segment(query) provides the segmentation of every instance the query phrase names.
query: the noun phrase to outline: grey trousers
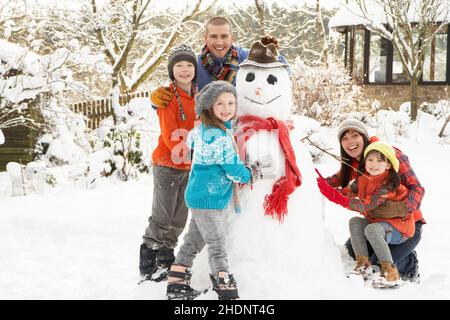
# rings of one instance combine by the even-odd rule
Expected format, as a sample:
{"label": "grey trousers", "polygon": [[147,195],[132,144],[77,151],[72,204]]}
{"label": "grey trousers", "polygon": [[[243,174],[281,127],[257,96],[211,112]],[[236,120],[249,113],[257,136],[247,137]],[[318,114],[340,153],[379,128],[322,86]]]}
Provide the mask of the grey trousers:
{"label": "grey trousers", "polygon": [[352,217],[349,222],[349,226],[352,246],[356,255],[369,256],[367,244],[368,240],[380,262],[387,262],[394,263],[388,244],[386,240],[388,236],[387,231],[383,223],[370,223],[368,219],[360,217]]}
{"label": "grey trousers", "polygon": [[175,264],[180,264],[191,268],[196,255],[203,249],[206,244],[207,247],[210,267],[213,275],[220,271],[229,271],[227,256],[225,247],[226,239],[225,223],[226,219],[226,211],[222,210],[191,209],[192,216],[188,231],[184,237],[184,242],[181,246],[175,260]]}
{"label": "grey trousers", "polygon": [[175,248],[177,244],[179,235],[181,234],[185,227],[188,215],[188,209],[185,203],[184,196],[189,176],[189,171],[176,169],[162,166],[153,166],[153,173],[154,188],[153,195],[152,213],[149,219],[149,224],[145,231],[143,238],[143,242],[150,248],[158,249],[162,247]]}

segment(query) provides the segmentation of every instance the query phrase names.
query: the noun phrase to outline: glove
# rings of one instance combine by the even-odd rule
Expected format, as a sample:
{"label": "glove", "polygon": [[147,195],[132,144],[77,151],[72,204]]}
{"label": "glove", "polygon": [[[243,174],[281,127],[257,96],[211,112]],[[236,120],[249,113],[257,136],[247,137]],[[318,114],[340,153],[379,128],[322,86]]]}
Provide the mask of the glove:
{"label": "glove", "polygon": [[262,179],[263,177],[260,170],[259,165],[258,167],[257,163],[253,163],[248,165],[247,166],[251,173],[251,177],[252,181],[259,179]]}
{"label": "glove", "polygon": [[270,177],[274,172],[275,166],[274,168],[272,158],[269,154],[263,158],[259,160],[254,163],[250,164],[250,170],[252,171],[252,175],[253,179],[262,179],[265,177]]}
{"label": "glove", "polygon": [[262,176],[267,177],[273,175],[276,168],[274,165],[272,158],[270,155],[266,155],[266,156],[256,162],[260,170]]}
{"label": "glove", "polygon": [[344,207],[345,208],[349,208],[349,206],[350,198],[343,195],[329,184],[318,171],[316,168],[316,172],[318,173],[319,177],[317,178],[317,182],[319,189],[324,196],[330,201],[340,205]]}
{"label": "glove", "polygon": [[158,108],[163,108],[167,107],[173,96],[173,94],[165,87],[159,87],[157,88],[151,92],[150,99],[153,105]]}

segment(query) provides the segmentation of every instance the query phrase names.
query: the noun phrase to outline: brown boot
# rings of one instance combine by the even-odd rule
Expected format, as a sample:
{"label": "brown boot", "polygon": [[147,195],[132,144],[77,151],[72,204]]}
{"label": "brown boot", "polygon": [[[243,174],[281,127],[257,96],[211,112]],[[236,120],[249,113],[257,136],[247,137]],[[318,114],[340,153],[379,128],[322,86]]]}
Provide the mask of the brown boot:
{"label": "brown boot", "polygon": [[401,286],[402,282],[395,264],[386,261],[384,262],[380,262],[380,277],[373,280],[372,286],[375,288],[397,288]]}
{"label": "brown boot", "polygon": [[373,274],[373,272],[371,264],[368,257],[367,256],[357,255],[356,260],[357,263],[354,269],[350,274],[353,275],[362,276],[364,280],[368,280]]}
{"label": "brown boot", "polygon": [[400,278],[396,265],[389,262],[380,262],[381,275],[386,278],[386,280],[390,282],[393,281],[399,280]]}

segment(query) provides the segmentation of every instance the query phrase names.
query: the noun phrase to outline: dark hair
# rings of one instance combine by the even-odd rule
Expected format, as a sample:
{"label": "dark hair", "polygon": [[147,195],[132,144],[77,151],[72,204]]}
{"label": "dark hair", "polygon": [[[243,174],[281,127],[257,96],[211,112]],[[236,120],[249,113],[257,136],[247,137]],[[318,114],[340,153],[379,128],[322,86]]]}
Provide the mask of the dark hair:
{"label": "dark hair", "polygon": [[232,34],[232,27],[230,22],[225,18],[220,16],[217,16],[212,18],[206,23],[205,28],[205,33],[207,33],[207,29],[210,24],[215,26],[228,25],[230,30],[230,34]]}
{"label": "dark hair", "polygon": [[382,161],[387,162],[391,164],[391,166],[389,170],[388,182],[388,186],[391,191],[395,191],[400,185],[401,180],[399,174],[393,169],[393,165],[390,161],[384,154],[377,150],[372,150],[367,153],[367,154],[364,159],[365,161],[369,155],[374,154]]}
{"label": "dark hair", "polygon": [[[340,150],[341,158],[349,164],[341,163],[340,173],[341,183],[341,187],[344,188],[348,186],[351,180],[353,168],[350,166],[352,157],[349,155],[347,153],[342,146],[342,138],[348,130],[343,132],[341,136],[340,143]],[[365,167],[364,158],[362,154],[358,164],[358,170],[365,173]],[[356,131],[363,139],[363,151],[371,143],[366,136],[361,134],[357,131]]]}

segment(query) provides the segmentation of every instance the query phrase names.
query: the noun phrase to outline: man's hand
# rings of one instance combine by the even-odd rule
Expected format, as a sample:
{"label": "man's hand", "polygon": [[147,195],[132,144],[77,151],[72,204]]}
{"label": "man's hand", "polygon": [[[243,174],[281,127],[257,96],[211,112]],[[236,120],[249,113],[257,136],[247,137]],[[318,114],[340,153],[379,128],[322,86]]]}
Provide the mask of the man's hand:
{"label": "man's hand", "polygon": [[166,108],[173,96],[173,94],[165,87],[159,87],[157,88],[151,92],[150,98],[153,106],[157,107],[158,108]]}

